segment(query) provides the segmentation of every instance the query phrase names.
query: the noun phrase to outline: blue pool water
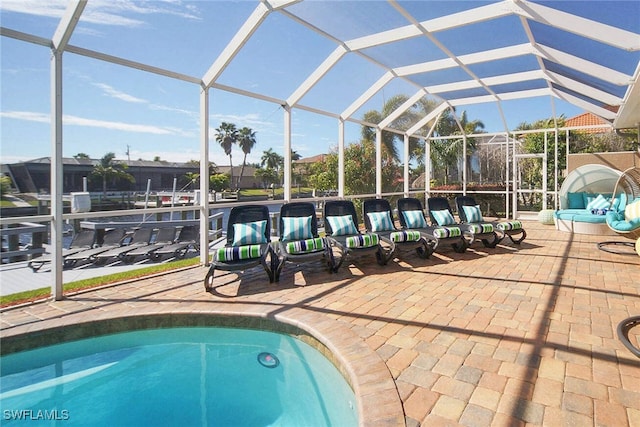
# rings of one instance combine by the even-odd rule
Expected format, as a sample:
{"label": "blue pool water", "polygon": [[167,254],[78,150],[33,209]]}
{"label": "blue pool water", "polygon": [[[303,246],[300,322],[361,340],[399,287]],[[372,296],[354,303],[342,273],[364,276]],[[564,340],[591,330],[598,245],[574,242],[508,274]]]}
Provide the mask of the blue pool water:
{"label": "blue pool water", "polygon": [[0,400],[2,408],[0,424],[22,424],[26,419],[30,424],[77,426],[166,426],[354,426],[358,424],[356,401],[352,390],[336,368],[314,348],[291,336],[271,332],[229,328],[195,327],[144,330],[121,333],[51,346],[8,355],[1,358]]}

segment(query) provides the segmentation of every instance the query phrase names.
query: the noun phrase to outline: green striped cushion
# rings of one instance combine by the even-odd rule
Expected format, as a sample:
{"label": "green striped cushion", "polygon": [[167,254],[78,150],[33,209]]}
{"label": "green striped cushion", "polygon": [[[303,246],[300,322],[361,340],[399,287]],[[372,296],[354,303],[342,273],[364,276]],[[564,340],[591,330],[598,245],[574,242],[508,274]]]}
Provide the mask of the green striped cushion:
{"label": "green striped cushion", "polygon": [[346,238],[346,248],[363,248],[376,246],[379,242],[379,238],[377,234],[372,233],[368,234],[362,234],[354,236],[350,236]]}
{"label": "green striped cushion", "polygon": [[322,238],[313,238],[297,241],[291,242],[287,242],[285,248],[287,253],[292,254],[301,254],[324,250],[325,246],[325,240]]}
{"label": "green striped cushion", "polygon": [[522,229],[522,224],[520,221],[514,220],[516,221],[504,221],[500,222],[497,224],[497,228],[504,231],[517,230]]}
{"label": "green striped cushion", "polygon": [[259,258],[262,254],[261,245],[247,245],[243,246],[236,246],[219,248],[213,252],[214,260],[220,262],[227,262],[236,261],[255,258]]}
{"label": "green striped cushion", "polygon": [[433,230],[433,235],[437,238],[442,239],[452,237],[457,237],[461,236],[461,229],[458,227],[442,227]]}
{"label": "green striped cushion", "polygon": [[421,235],[419,231],[405,230],[407,231],[399,231],[390,233],[390,239],[394,242],[409,242],[418,241],[421,239]]}
{"label": "green striped cushion", "polygon": [[484,224],[470,224],[469,228],[473,234],[479,234],[490,233],[494,231],[494,228],[492,224],[482,223]]}

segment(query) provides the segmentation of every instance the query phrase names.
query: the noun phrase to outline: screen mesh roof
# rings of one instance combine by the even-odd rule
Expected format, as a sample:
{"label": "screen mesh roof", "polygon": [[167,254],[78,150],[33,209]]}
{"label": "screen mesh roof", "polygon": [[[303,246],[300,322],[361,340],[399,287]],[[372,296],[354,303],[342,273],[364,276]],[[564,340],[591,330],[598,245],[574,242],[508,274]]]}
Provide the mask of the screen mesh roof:
{"label": "screen mesh roof", "polygon": [[[498,115],[508,132],[509,102],[548,97],[550,118],[554,115],[554,102],[568,102],[605,119],[618,128],[636,127],[640,122],[640,87],[638,83],[640,54],[640,2],[634,1],[381,1],[299,1],[277,0],[252,1],[112,2],[109,11],[103,1],[75,1],[65,2],[34,2],[33,7],[56,8],[56,13],[33,15],[16,14],[2,21],[2,35],[165,76],[347,120],[360,120],[377,97],[404,94],[414,101],[425,98],[448,109],[487,104],[486,111]],[[151,7],[163,10],[149,22],[126,26],[108,26],[109,19],[142,19],[143,9]],[[36,33],[24,31],[32,19],[39,19]],[[15,1],[3,1],[3,13],[11,12]],[[176,40],[180,41],[180,49],[166,49]],[[198,9],[197,20],[188,11]],[[392,119],[380,122],[388,127]],[[130,49],[134,39],[136,50]]]}

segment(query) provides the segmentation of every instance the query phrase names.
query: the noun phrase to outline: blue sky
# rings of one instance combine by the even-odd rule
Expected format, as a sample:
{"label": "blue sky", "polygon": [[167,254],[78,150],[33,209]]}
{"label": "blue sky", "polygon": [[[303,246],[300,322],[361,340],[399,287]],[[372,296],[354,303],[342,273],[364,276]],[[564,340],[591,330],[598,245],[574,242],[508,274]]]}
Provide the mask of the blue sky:
{"label": "blue sky", "polygon": [[[199,86],[69,53],[64,53],[64,157],[83,152],[96,159],[111,151],[120,159],[126,159],[127,148],[132,159],[150,160],[157,156],[164,160],[180,162],[199,158]],[[252,1],[223,2],[201,1],[142,1],[90,0],[70,43],[79,46],[200,78],[258,4]],[[0,127],[2,163],[51,156],[50,127],[50,51],[44,47],[3,37],[0,41],[1,69]],[[335,44],[279,14],[271,14],[219,79],[219,83],[286,99],[335,48]],[[214,140],[214,130],[223,121],[252,128],[256,133],[258,143],[249,157],[248,162],[259,162],[262,152],[270,148],[283,154],[283,111],[279,105],[215,89],[211,91],[210,118],[211,129],[210,160],[222,166],[230,161]],[[316,88],[303,98],[303,103],[339,113],[385,72],[356,55],[349,55]],[[1,0],[0,9],[1,26],[51,39],[66,5],[66,1],[22,0]],[[294,109],[293,118],[293,149],[304,157],[327,152],[338,143],[337,119]],[[530,122],[551,116],[551,99],[545,97],[511,102],[505,112],[510,128],[524,121]],[[497,109],[492,103],[459,108],[467,111],[468,118],[482,120],[490,133],[504,131]],[[395,93],[414,94],[415,88],[401,82],[395,82],[360,109],[356,117],[373,108],[380,108],[384,100]],[[556,112],[569,117],[582,113],[580,109],[556,99]],[[359,125],[347,123],[346,143],[358,140]],[[242,161],[242,153],[237,148],[233,153],[234,166]]]}

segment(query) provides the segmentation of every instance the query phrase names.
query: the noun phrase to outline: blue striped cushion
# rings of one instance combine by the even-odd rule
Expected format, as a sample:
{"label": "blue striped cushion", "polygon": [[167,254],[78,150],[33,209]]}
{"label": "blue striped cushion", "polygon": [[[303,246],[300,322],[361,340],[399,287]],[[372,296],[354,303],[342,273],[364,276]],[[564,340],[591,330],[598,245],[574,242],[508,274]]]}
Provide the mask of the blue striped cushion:
{"label": "blue striped cushion", "polygon": [[455,224],[455,221],[451,213],[448,209],[441,210],[431,211],[431,214],[435,220],[438,225],[442,226],[451,225]]}
{"label": "blue striped cushion", "polygon": [[494,228],[492,224],[482,223],[484,224],[470,224],[470,229],[473,234],[479,234],[490,233],[494,231]]}
{"label": "blue striped cushion", "polygon": [[376,246],[379,242],[379,238],[377,234],[372,233],[368,234],[362,234],[354,236],[350,236],[346,238],[346,248],[363,248]]}
{"label": "blue striped cushion", "polygon": [[358,230],[355,225],[353,219],[351,215],[345,215],[343,216],[328,216],[326,219],[330,226],[332,231],[332,235],[340,236],[341,235],[357,234]]}
{"label": "blue striped cushion", "polygon": [[586,207],[586,209],[590,210],[593,209],[604,209],[609,207],[610,205],[610,200],[605,198],[601,193],[597,197],[590,201]]}
{"label": "blue striped cushion", "polygon": [[463,206],[464,213],[468,222],[471,223],[476,223],[481,222],[484,220],[483,219],[479,205],[475,205],[477,206]]}
{"label": "blue striped cushion", "polygon": [[261,245],[247,245],[245,246],[240,246],[228,247],[220,248],[215,251],[213,255],[215,261],[221,262],[225,262],[236,261],[247,259],[258,258],[262,255],[261,250]]}
{"label": "blue striped cushion", "polygon": [[423,213],[419,210],[409,210],[407,211],[403,211],[402,213],[404,217],[407,228],[426,228],[427,226]]}
{"label": "blue striped cushion", "polygon": [[322,238],[310,238],[312,239],[301,240],[293,242],[288,242],[285,247],[287,253],[292,254],[301,254],[313,252],[325,249],[325,240]]}
{"label": "blue striped cushion", "polygon": [[253,244],[266,243],[265,230],[266,232],[266,220],[265,220],[246,223],[239,223],[233,224],[234,234],[234,239],[232,243],[233,246],[239,246]]}
{"label": "blue striped cushion", "polygon": [[385,231],[394,230],[394,226],[392,220],[388,211],[382,212],[371,212],[367,213],[367,215],[371,224],[371,229],[373,232],[380,231]]}
{"label": "blue striped cushion", "polygon": [[461,229],[458,227],[442,227],[433,230],[433,235],[437,238],[442,239],[452,237],[457,237],[461,236]]}
{"label": "blue striped cushion", "polygon": [[283,225],[283,234],[281,237],[283,241],[298,240],[309,239],[313,237],[311,228],[312,220],[312,216],[308,216],[304,217],[282,217]]}
{"label": "blue striped cushion", "polygon": [[522,223],[519,221],[502,221],[497,224],[497,228],[504,231],[515,230],[522,229]]}
{"label": "blue striped cushion", "polygon": [[418,241],[421,239],[421,235],[419,231],[411,230],[404,230],[402,231],[398,231],[390,233],[390,239],[394,242],[398,243],[399,242],[409,242]]}

